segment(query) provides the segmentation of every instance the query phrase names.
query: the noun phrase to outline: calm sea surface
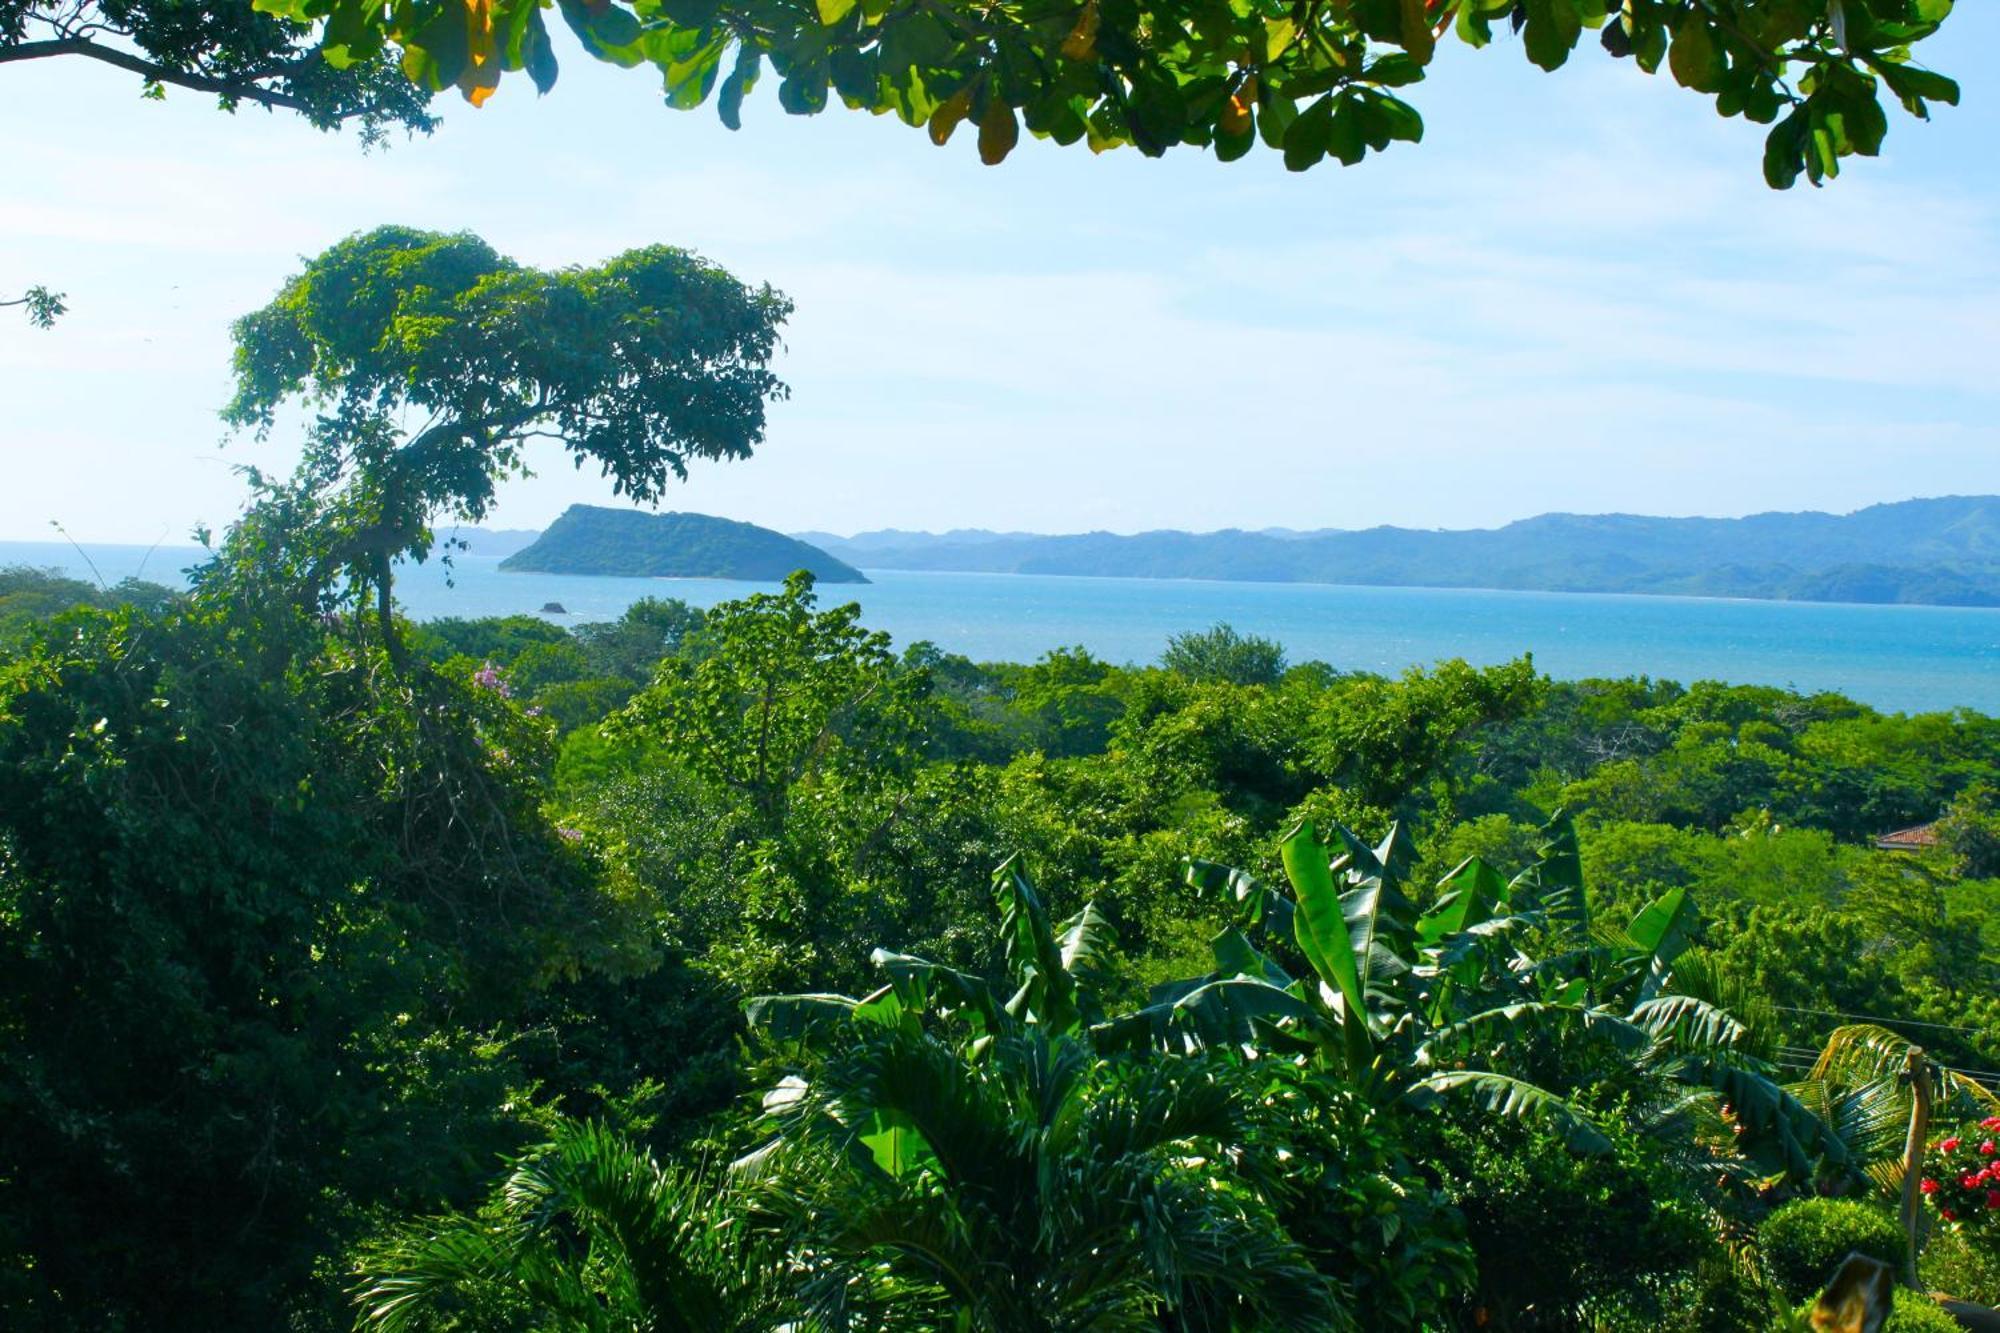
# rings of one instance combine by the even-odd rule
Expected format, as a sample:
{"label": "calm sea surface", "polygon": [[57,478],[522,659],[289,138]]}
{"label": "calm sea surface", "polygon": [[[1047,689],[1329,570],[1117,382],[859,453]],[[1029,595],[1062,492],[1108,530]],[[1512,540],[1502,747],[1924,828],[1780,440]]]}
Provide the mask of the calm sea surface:
{"label": "calm sea surface", "polygon": [[[1281,640],[1294,661],[1320,659],[1340,668],[1391,672],[1449,657],[1494,664],[1531,651],[1539,668],[1557,677],[1648,675],[1836,690],[1884,709],[1910,711],[1966,707],[2000,713],[2000,610],[1810,604],[1667,597],[882,571],[867,585],[824,585],[823,602],[859,601],[869,626],[889,631],[900,645],[922,639],[981,660],[1031,660],[1053,647],[1079,644],[1115,662],[1156,660],[1170,634],[1226,620],[1239,630]],[[537,613],[546,602],[560,603],[569,614],[546,617],[564,625],[612,618],[641,596],[674,596],[705,606],[767,586],[710,580],[640,579],[500,573],[494,560],[460,556],[451,574],[435,563],[404,571],[399,598],[415,619]],[[169,584],[202,553],[189,549],[86,545],[83,550],[107,582],[135,574]],[[0,565],[55,566],[90,576],[77,549],[52,543],[0,543]]]}

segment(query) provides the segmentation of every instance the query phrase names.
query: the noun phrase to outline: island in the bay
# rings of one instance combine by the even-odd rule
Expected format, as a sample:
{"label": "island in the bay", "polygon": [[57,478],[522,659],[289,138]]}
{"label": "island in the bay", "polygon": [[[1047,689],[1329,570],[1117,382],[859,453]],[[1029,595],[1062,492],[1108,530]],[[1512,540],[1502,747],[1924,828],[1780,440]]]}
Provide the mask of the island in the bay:
{"label": "island in the bay", "polygon": [[653,513],[574,504],[534,541],[500,561],[500,569],[517,572],[644,577],[694,577],[776,582],[803,568],[825,583],[867,583],[861,571],[808,543],[753,524],[695,513]]}

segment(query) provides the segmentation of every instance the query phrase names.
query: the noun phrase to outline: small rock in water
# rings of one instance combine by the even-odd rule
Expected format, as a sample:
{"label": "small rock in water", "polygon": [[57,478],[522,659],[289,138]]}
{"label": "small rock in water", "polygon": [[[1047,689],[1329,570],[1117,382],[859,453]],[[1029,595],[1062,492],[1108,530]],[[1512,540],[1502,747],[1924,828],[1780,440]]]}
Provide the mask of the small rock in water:
{"label": "small rock in water", "polygon": [[569,614],[564,606],[558,602],[551,601],[544,604],[541,610],[541,614]]}

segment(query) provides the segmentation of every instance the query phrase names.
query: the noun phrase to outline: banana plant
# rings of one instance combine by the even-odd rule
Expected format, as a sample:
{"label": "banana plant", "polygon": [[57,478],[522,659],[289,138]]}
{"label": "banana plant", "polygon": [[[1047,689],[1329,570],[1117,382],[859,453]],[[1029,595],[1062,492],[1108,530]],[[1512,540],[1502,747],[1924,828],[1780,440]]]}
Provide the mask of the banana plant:
{"label": "banana plant", "polygon": [[[1312,1062],[1387,1101],[1423,1104],[1446,1095],[1472,1098],[1497,1115],[1544,1119],[1580,1151],[1603,1150],[1609,1139],[1573,1098],[1583,1087],[1552,1087],[1520,1073],[1521,1055],[1541,1043],[1601,1040],[1651,1092],[1652,1124],[1682,1124],[1727,1103],[1741,1146],[1769,1152],[1784,1172],[1801,1178],[1853,1165],[1847,1142],[1755,1057],[1744,1026],[1714,1003],[1672,990],[1673,966],[1693,943],[1696,907],[1684,890],[1669,891],[1619,930],[1592,925],[1574,825],[1560,811],[1545,827],[1537,861],[1510,880],[1474,857],[1441,879],[1433,906],[1418,914],[1404,886],[1415,856],[1400,825],[1375,847],[1338,825],[1328,841],[1301,824],[1280,845],[1290,899],[1240,870],[1196,860],[1186,864],[1189,885],[1235,903],[1236,921],[1213,940],[1214,973],[1157,989],[1145,1008],[1113,1025],[1126,1041],[1141,1033],[1166,1050],[1229,1045]],[[1293,979],[1273,955],[1294,948],[1307,970]]]}
{"label": "banana plant", "polygon": [[789,1236],[809,1326],[1018,1330],[1158,1328],[1166,1315],[1177,1328],[1339,1330],[1355,1327],[1339,1285],[1320,1273],[1280,1224],[1272,1203],[1279,1184],[1256,1173],[1274,1154],[1248,1151],[1269,1128],[1262,1078],[1221,1054],[1119,1062],[1099,1051],[1096,1036],[1105,1030],[1091,966],[1111,935],[1094,907],[1054,923],[1029,878],[1010,860],[994,880],[1008,981],[1000,989],[969,973],[879,949],[873,958],[888,980],[870,996],[759,996],[746,1006],[752,1034],[790,1070],[764,1098],[764,1143],[736,1163],[733,1174],[779,1231]]}

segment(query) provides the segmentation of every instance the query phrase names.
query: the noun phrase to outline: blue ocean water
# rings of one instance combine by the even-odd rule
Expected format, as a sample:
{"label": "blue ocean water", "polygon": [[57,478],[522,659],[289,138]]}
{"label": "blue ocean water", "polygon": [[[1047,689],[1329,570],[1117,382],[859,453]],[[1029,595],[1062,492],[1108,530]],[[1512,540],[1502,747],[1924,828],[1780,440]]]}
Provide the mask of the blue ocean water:
{"label": "blue ocean water", "polygon": [[[1488,665],[1531,652],[1539,669],[1559,678],[1642,675],[1686,681],[1704,679],[1835,690],[1887,710],[1916,711],[1965,707],[2000,713],[2000,610],[1769,602],[1674,597],[879,571],[868,585],[825,585],[823,601],[858,601],[869,626],[889,631],[900,645],[922,639],[981,660],[1031,660],[1054,647],[1077,644],[1115,662],[1155,661],[1170,634],[1222,622],[1281,641],[1294,661],[1319,659],[1339,668],[1391,672],[1453,656]],[[535,613],[547,602],[561,603],[568,614],[547,618],[566,625],[614,618],[641,596],[673,596],[704,607],[769,585],[691,579],[641,579],[501,573],[495,560],[461,556],[449,570],[435,562],[405,570],[398,585],[404,608],[417,619]],[[191,548],[0,543],[0,565],[57,566],[89,578],[85,554],[108,583],[134,573],[165,583],[202,555]]]}

